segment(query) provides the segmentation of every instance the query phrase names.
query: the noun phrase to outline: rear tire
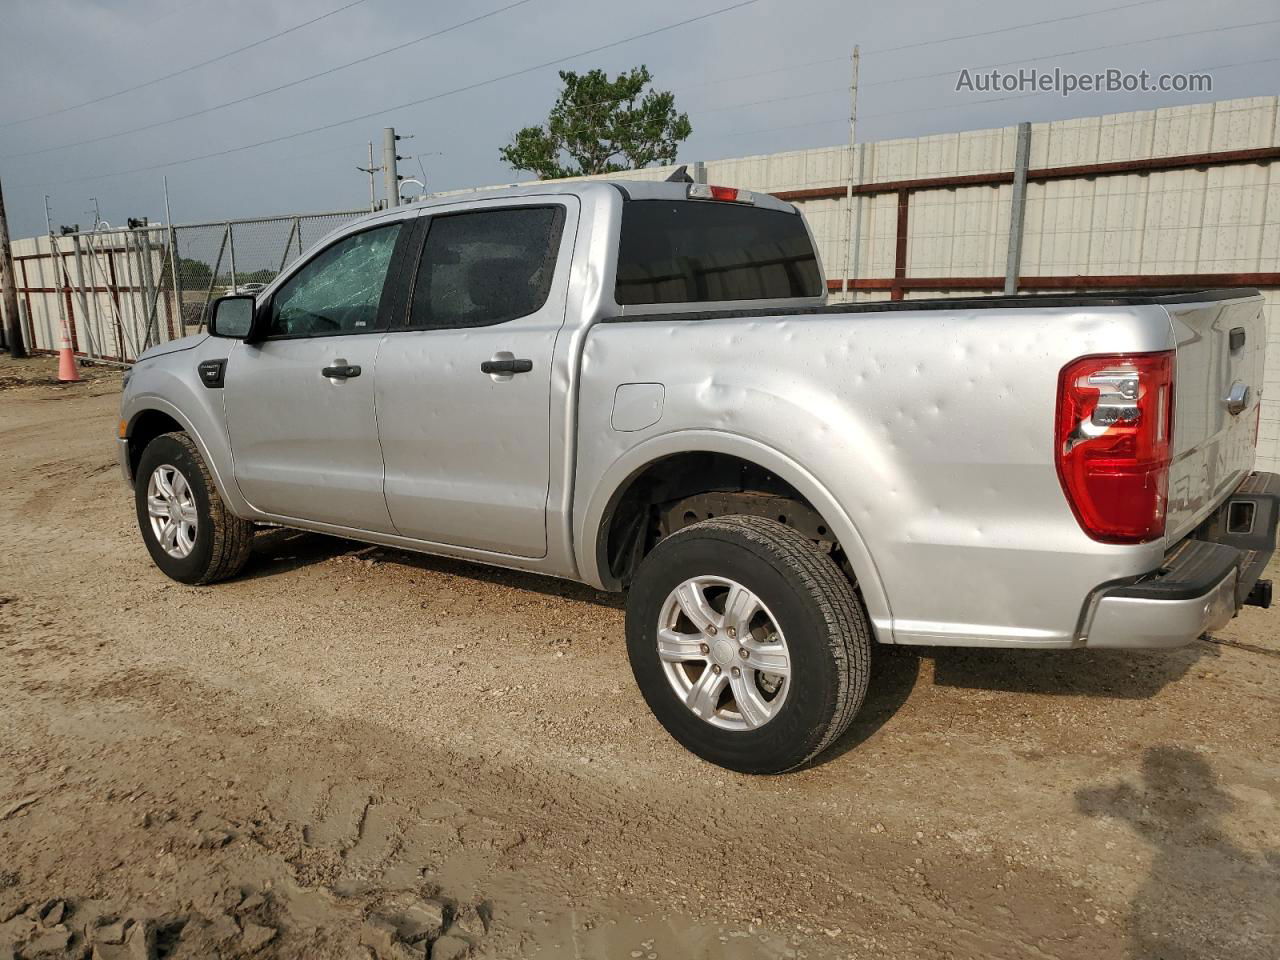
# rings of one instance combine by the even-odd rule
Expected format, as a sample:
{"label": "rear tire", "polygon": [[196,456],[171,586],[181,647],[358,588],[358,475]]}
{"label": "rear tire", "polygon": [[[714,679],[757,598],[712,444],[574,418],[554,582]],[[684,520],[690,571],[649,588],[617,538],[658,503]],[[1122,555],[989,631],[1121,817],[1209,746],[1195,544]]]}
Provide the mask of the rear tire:
{"label": "rear tire", "polygon": [[172,432],[155,437],[142,452],[135,478],[135,501],[139,527],[151,557],[159,569],[174,580],[191,585],[209,584],[235,576],[243,567],[252,550],[253,524],[229,512],[194,441],[186,433]]}
{"label": "rear tire", "polygon": [[791,527],[755,516],[726,516],[691,525],[659,543],[640,565],[628,596],[626,630],[629,657],[638,686],[658,721],[687,749],[712,763],[747,774],[780,773],[805,764],[829,746],[847,729],[864,700],[870,669],[870,632],[865,614],[848,579],[830,558]]}

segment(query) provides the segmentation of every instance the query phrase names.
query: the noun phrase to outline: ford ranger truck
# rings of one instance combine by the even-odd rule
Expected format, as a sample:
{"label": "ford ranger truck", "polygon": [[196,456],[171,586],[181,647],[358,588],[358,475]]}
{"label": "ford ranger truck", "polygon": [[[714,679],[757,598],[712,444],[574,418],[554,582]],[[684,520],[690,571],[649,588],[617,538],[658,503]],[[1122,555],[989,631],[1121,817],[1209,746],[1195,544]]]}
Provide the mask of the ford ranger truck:
{"label": "ford ranger truck", "polygon": [[1174,648],[1222,626],[1246,603],[1269,604],[1271,585],[1259,577],[1274,548],[1280,481],[1254,469],[1267,331],[1256,290],[1185,290],[827,304],[824,276],[807,223],[791,204],[745,190],[675,182],[552,182],[436,199],[367,216],[334,232],[259,292],[216,300],[205,332],[148,350],[125,378],[118,450],[147,550],[165,575],[199,585],[234,577],[250,556],[255,527],[266,523],[564,578],[627,594],[626,646],[638,689],[669,734],[700,757],[740,772],[775,773],[807,763],[843,734],[865,698],[872,644],[1069,648]]}

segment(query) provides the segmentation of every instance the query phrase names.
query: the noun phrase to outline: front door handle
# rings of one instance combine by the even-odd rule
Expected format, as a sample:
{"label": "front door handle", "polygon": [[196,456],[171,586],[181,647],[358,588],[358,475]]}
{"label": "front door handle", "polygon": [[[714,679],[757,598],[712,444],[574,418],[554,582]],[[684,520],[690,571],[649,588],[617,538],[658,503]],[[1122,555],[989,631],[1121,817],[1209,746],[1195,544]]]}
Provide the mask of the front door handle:
{"label": "front door handle", "polygon": [[530,359],[512,358],[510,359],[494,359],[483,361],[481,365],[481,372],[488,374],[518,374],[532,372],[533,364]]}
{"label": "front door handle", "polygon": [[361,375],[361,366],[348,364],[344,361],[335,361],[334,365],[323,368],[321,372],[323,377],[334,379],[345,379],[357,377]]}

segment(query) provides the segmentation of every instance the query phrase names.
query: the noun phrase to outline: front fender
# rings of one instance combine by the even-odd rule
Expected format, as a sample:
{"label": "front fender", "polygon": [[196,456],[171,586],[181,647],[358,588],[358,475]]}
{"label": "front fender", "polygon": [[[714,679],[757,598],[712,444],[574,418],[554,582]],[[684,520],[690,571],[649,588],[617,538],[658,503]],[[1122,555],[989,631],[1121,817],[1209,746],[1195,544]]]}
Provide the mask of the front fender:
{"label": "front fender", "polygon": [[127,421],[127,433],[132,434],[134,424],[147,411],[159,411],[171,417],[192,437],[211,472],[215,485],[227,506],[237,515],[246,516],[253,512],[240,494],[234,480],[232,454],[225,428],[220,390],[208,388],[198,381],[196,370],[202,351],[184,351],[182,367],[174,367],[175,356],[160,358],[135,367],[122,402],[121,418]]}
{"label": "front fender", "polygon": [[892,642],[892,614],[882,580],[862,535],[832,494],[815,476],[789,456],[758,440],[716,430],[690,429],[656,435],[630,448],[609,466],[587,497],[576,499],[582,506],[574,510],[575,551],[582,579],[600,589],[615,589],[619,586],[599,562],[599,548],[605,516],[632,479],[652,463],[674,454],[702,452],[730,455],[753,463],[779,476],[806,497],[836,535],[856,575],[863,599],[881,642]]}

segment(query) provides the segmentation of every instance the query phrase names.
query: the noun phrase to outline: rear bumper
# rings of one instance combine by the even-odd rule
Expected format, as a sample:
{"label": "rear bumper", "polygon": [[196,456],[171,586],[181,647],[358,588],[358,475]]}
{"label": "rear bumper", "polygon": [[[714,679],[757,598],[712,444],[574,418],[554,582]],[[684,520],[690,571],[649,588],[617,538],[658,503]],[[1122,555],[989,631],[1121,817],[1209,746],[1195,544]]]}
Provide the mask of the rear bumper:
{"label": "rear bumper", "polygon": [[1084,640],[1088,648],[1168,648],[1180,646],[1225,625],[1246,602],[1269,606],[1270,586],[1258,580],[1275,549],[1277,520],[1280,516],[1280,475],[1253,473],[1195,533],[1172,550],[1161,569],[1136,581],[1100,588],[1091,599]]}

